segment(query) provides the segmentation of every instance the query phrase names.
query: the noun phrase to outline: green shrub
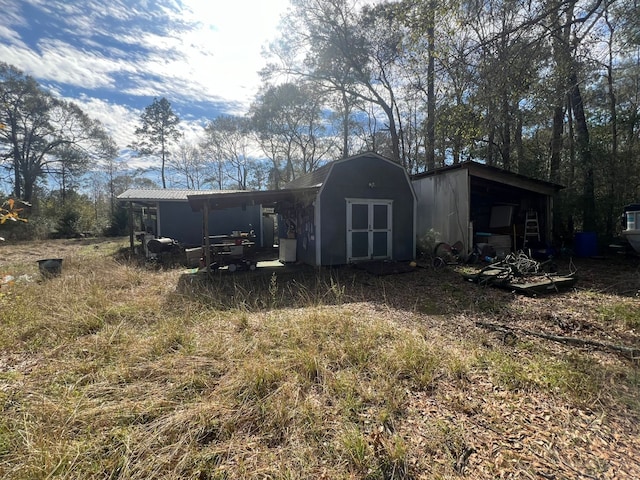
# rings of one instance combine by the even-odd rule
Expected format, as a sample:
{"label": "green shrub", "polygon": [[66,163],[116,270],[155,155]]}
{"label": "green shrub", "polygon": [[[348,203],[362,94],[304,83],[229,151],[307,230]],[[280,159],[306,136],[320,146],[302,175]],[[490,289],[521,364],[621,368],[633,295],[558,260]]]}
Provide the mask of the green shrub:
{"label": "green shrub", "polygon": [[66,208],[63,212],[62,216],[58,220],[56,228],[57,233],[62,237],[73,237],[80,233],[79,228],[80,219],[80,215],[77,211],[72,208]]}

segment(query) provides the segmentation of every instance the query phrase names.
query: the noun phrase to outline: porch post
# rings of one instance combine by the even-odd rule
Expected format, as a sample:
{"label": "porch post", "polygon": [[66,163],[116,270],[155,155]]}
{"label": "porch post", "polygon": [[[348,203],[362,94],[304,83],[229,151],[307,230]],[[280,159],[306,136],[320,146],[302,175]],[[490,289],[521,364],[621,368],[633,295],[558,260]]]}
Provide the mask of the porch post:
{"label": "porch post", "polygon": [[551,246],[554,239],[553,237],[554,231],[554,220],[553,216],[554,206],[553,204],[554,200],[552,195],[548,195],[546,205],[547,215],[547,219],[545,231],[545,237],[547,245]]}
{"label": "porch post", "polygon": [[161,229],[161,221],[160,206],[160,202],[156,202],[155,204],[156,210],[156,236],[157,238],[161,238],[163,237]]}
{"label": "porch post", "polygon": [[206,200],[204,201],[203,212],[204,217],[203,220],[204,237],[205,252],[206,272],[210,274],[211,254],[210,246],[209,229],[209,214],[208,201]]}
{"label": "porch post", "polygon": [[133,203],[131,200],[129,203],[128,214],[128,218],[129,236],[131,253],[133,254],[134,252],[134,239],[133,218]]}

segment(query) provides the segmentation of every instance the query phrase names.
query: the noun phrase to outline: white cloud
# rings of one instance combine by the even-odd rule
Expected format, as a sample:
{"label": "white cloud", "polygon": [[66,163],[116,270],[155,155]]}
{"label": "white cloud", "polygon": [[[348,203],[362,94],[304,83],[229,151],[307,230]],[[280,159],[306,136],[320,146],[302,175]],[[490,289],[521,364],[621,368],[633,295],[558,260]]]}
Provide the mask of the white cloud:
{"label": "white cloud", "polygon": [[66,100],[72,101],[80,106],[84,112],[91,117],[101,122],[112,136],[120,148],[124,148],[131,143],[134,137],[134,132],[138,125],[139,117],[141,112],[126,106],[99,99],[86,96],[82,96],[78,98],[67,98]]}
{"label": "white cloud", "polygon": [[[206,87],[216,95],[224,98],[237,100],[247,107],[259,84],[258,72],[265,64],[260,52],[270,40],[275,39],[277,25],[288,4],[288,0],[257,0],[234,2],[195,0],[187,2],[191,9],[195,18],[201,19],[201,23],[197,29],[183,37],[182,52],[185,64],[191,66],[192,73],[189,77],[198,84]],[[187,15],[186,20],[192,20]]]}
{"label": "white cloud", "polygon": [[[185,0],[171,4],[173,8],[161,7],[162,2],[134,3],[127,0],[55,0],[24,0],[20,2],[10,2],[0,18],[0,59],[19,68],[60,96],[80,88],[81,96],[67,99],[76,103],[90,116],[101,121],[112,135],[121,149],[132,142],[141,111],[109,99],[112,93],[150,98],[165,96],[176,106],[180,105],[190,119],[203,113],[189,113],[189,103],[228,105],[234,114],[245,113],[259,85],[258,71],[265,65],[260,50],[276,37],[279,20],[290,0]],[[193,141],[202,130],[204,119],[182,120],[181,125],[187,141]],[[28,4],[49,16],[52,22],[35,23],[34,19],[24,17],[23,6]],[[35,33],[37,39],[19,36],[21,32],[25,35],[29,32]]]}
{"label": "white cloud", "polygon": [[0,25],[0,39],[1,39],[11,44],[19,46],[26,49],[26,43],[22,42],[17,32],[14,30],[4,25]]}
{"label": "white cloud", "polygon": [[[242,105],[247,108],[259,84],[258,72],[264,64],[260,50],[275,37],[278,20],[288,4],[288,0],[248,0],[232,2],[217,0],[185,0],[179,12],[164,9],[161,14],[157,11],[141,12],[123,2],[51,2],[29,1],[64,23],[63,31],[75,34],[73,45],[66,40],[45,37],[40,40],[36,50],[27,48],[14,30],[0,25],[0,37],[7,39],[7,44],[0,45],[0,57],[44,81],[53,81],[85,89],[106,88],[149,96],[156,96],[171,93],[172,97],[192,101],[224,102]],[[131,21],[137,17],[143,19],[146,12],[156,17],[170,18],[176,22],[175,26],[163,25],[155,31],[136,30],[145,24],[136,21],[124,36],[117,31],[109,33],[106,18]],[[102,35],[108,35],[115,41],[130,45],[131,51],[126,52],[111,45],[107,47],[98,43]],[[127,72],[128,86],[117,85],[117,75]],[[11,23],[15,25],[27,21],[16,16],[14,7]]]}
{"label": "white cloud", "polygon": [[40,44],[42,61],[40,65],[38,74],[42,77],[66,84],[77,86],[87,89],[98,88],[115,88],[113,73],[123,71],[134,71],[134,67],[130,64],[116,58],[108,58],[96,52],[81,50],[65,42],[58,40],[45,41]]}
{"label": "white cloud", "polygon": [[[255,0],[239,2],[186,1],[182,20],[193,25],[191,29],[184,31],[175,30],[165,35],[149,32],[131,35],[120,39],[149,51],[145,58],[141,59],[138,67],[141,71],[154,76],[154,80],[147,79],[128,89],[127,93],[149,95],[165,95],[171,91],[173,98],[181,97],[185,100],[235,103],[241,105],[241,110],[247,109],[260,83],[258,72],[265,64],[261,54],[262,48],[277,35],[276,29],[280,16],[288,4],[288,0]],[[165,84],[163,89],[158,80]]]}
{"label": "white cloud", "polygon": [[[71,101],[79,105],[82,110],[92,118],[100,121],[122,151],[135,140],[135,130],[139,126],[141,110],[133,109],[123,105],[117,104],[100,99],[86,96],[82,96],[79,98],[66,98],[66,100]],[[186,142],[194,143],[198,142],[203,132],[204,119],[188,120],[182,119],[179,125],[179,128],[183,135]]]}
{"label": "white cloud", "polygon": [[125,72],[136,73],[136,65],[113,57],[106,57],[96,52],[84,51],[60,40],[46,39],[39,44],[40,53],[25,46],[0,44],[0,58],[42,81],[52,81],[86,89],[101,88],[117,89],[113,74]]}

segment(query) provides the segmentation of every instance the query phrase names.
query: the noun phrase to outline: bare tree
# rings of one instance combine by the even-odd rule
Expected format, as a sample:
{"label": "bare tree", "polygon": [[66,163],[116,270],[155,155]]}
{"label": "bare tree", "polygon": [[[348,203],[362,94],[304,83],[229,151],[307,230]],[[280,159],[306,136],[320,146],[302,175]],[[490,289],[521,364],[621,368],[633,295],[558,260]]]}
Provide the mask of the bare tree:
{"label": "bare tree", "polygon": [[263,151],[272,162],[273,170],[277,175],[276,189],[281,180],[290,181],[299,175],[313,171],[319,166],[319,161],[335,146],[332,137],[325,135],[326,131],[322,116],[323,96],[312,84],[306,83],[299,84],[285,83],[275,86],[270,86],[258,96],[251,109],[251,127],[257,135]]}
{"label": "bare tree", "polygon": [[194,143],[183,141],[178,146],[168,162],[169,167],[173,169],[178,175],[176,183],[189,189],[201,189],[207,182],[207,166],[201,149]]}

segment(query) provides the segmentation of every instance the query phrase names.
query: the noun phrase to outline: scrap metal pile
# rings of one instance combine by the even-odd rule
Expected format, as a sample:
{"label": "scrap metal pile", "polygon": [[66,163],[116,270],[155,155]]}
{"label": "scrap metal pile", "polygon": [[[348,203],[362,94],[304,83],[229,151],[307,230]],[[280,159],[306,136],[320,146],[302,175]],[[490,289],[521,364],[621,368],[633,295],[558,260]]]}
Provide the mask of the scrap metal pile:
{"label": "scrap metal pile", "polygon": [[468,280],[484,286],[494,286],[531,294],[556,292],[574,285],[577,280],[576,272],[572,267],[569,275],[561,275],[557,273],[557,267],[551,259],[544,262],[539,262],[522,252],[508,254],[504,259],[491,263],[473,274],[466,272],[462,275]]}

